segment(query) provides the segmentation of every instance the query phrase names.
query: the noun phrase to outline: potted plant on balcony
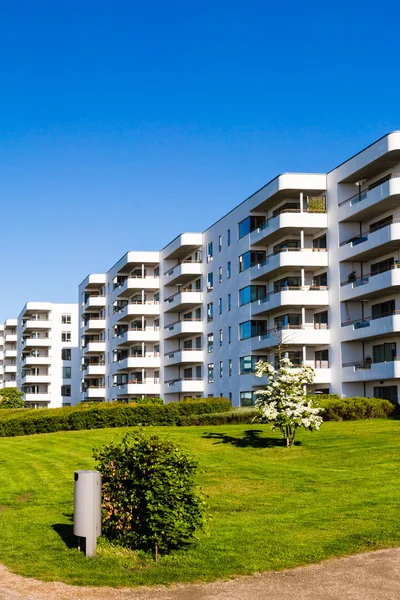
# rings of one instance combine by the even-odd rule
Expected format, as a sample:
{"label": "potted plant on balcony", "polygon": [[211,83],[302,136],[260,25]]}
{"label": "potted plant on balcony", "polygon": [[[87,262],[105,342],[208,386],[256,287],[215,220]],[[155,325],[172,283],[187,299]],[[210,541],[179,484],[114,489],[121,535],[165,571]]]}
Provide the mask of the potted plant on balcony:
{"label": "potted plant on balcony", "polygon": [[348,280],[349,282],[353,282],[355,281],[357,277],[356,278],[356,273],[357,272],[353,271],[348,274]]}

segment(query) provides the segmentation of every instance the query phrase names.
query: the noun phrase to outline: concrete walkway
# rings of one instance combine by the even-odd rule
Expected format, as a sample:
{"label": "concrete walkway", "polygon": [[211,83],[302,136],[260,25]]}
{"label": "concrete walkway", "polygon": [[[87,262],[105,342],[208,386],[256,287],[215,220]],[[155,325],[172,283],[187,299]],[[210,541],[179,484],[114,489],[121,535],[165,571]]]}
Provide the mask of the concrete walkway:
{"label": "concrete walkway", "polygon": [[168,588],[164,587],[134,589],[84,588],[57,583],[47,583],[11,574],[5,567],[0,566],[0,600],[278,600],[400,600],[400,549],[390,549],[338,559],[334,559],[310,566],[278,572],[270,572],[228,581],[221,581],[208,584],[176,585]]}

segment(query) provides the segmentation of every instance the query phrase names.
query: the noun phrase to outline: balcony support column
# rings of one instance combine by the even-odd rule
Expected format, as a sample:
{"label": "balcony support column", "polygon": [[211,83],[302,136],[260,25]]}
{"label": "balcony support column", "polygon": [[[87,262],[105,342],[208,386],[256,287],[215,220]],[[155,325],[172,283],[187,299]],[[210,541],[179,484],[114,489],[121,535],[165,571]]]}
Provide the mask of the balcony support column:
{"label": "balcony support column", "polygon": [[303,192],[300,192],[300,213],[304,212],[303,211]]}
{"label": "balcony support column", "polygon": [[302,328],[304,327],[305,323],[305,308],[306,307],[302,306],[301,311],[301,324]]}
{"label": "balcony support column", "polygon": [[305,270],[303,266],[301,269],[301,286],[304,287],[305,285]]}
{"label": "balcony support column", "polygon": [[300,232],[300,248],[303,249],[304,249],[304,232],[303,228]]}

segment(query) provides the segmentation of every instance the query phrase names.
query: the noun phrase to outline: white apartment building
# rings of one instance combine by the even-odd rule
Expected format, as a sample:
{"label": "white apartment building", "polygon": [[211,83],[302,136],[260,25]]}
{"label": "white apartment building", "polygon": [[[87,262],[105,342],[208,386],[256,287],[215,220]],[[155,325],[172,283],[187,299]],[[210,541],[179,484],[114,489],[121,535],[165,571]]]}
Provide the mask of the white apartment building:
{"label": "white apartment building", "polygon": [[7,319],[4,324],[2,333],[3,335],[3,341],[2,352],[3,356],[2,363],[2,369],[3,373],[2,378],[2,387],[16,387],[17,361],[17,319]]}
{"label": "white apartment building", "polygon": [[160,306],[159,293],[160,285],[158,252],[128,252],[105,274],[90,274],[81,284],[79,289],[80,305],[81,390],[80,388],[80,400],[125,400],[145,396],[160,396]]}
{"label": "white apartment building", "polygon": [[367,395],[399,399],[400,374],[397,347],[400,342],[400,210],[400,132],[392,132],[326,174],[305,174],[289,173],[278,176],[202,233],[182,233],[159,252],[129,252],[106,274],[88,276],[80,286],[81,364],[81,399],[109,400],[161,395],[167,402],[180,400],[186,396],[227,396],[235,406],[252,404],[255,391],[263,383],[254,376],[254,365],[260,357],[273,362],[283,355],[290,358],[295,368],[305,363],[315,368],[314,391],[328,391],[342,395]]}
{"label": "white apartment building", "polygon": [[[24,399],[27,406],[36,408],[45,407],[53,408],[75,404],[78,398],[79,386],[78,306],[77,304],[59,304],[47,302],[28,302],[23,308],[18,318],[15,322],[15,334],[16,376],[13,385],[18,387],[24,394]],[[6,333],[8,320],[3,328]],[[6,334],[3,341],[6,349]],[[5,350],[4,367],[5,369],[6,354]]]}

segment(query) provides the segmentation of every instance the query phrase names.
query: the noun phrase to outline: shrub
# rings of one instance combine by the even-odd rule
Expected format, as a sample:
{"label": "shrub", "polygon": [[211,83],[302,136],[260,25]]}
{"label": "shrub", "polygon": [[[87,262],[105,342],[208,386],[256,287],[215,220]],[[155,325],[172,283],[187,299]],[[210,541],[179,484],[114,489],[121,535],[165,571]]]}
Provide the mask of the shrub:
{"label": "shrub", "polygon": [[157,435],[146,436],[139,432],[125,436],[120,444],[111,443],[94,451],[96,467],[102,474],[102,500],[103,518],[102,529],[104,536],[133,549],[154,550],[156,560],[158,555],[158,550],[166,552],[186,545],[193,541],[196,530],[203,527],[204,503],[195,488],[196,462],[177,447],[175,443],[160,439]]}
{"label": "shrub", "polygon": [[353,397],[351,398],[332,398],[325,400],[316,400],[320,406],[324,409],[323,416],[324,421],[339,421],[354,420],[376,418],[385,418],[394,413],[395,408],[393,404],[386,400],[374,398]]}
{"label": "shrub", "polygon": [[35,409],[16,412],[5,411],[5,416],[0,415],[0,437],[7,437],[60,431],[94,429],[112,427],[147,425],[180,425],[183,418],[193,414],[197,414],[230,411],[231,407],[230,402],[222,398],[211,398],[191,403],[173,403],[165,405],[149,404],[126,404],[102,403],[91,405],[53,409]]}
{"label": "shrub", "polygon": [[325,196],[321,196],[319,197],[310,197],[308,200],[308,212],[326,212],[326,200]]}
{"label": "shrub", "polygon": [[247,409],[238,409],[227,412],[221,413],[190,415],[186,417],[183,417],[180,424],[183,426],[198,426],[213,425],[236,424],[252,424],[258,421],[259,414],[257,410],[253,408],[249,408]]}
{"label": "shrub", "polygon": [[10,388],[4,388],[0,390],[0,409],[19,409],[25,407],[25,403],[23,399],[23,394],[16,388],[8,387]]}

